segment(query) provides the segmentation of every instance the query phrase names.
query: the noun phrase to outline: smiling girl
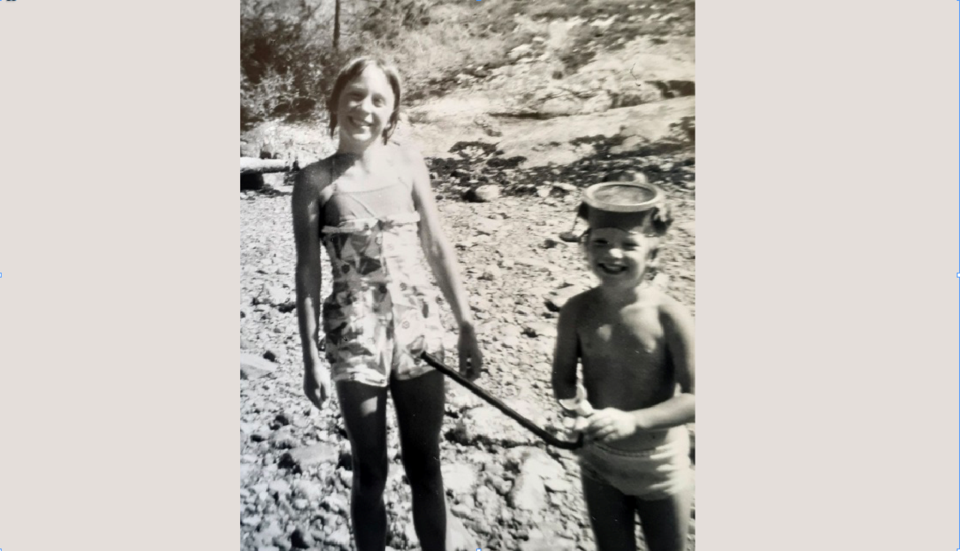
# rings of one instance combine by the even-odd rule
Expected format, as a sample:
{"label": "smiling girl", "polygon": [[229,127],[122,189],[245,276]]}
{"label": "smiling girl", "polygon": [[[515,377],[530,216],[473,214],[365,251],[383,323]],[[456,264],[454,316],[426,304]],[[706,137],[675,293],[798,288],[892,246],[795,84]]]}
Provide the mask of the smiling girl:
{"label": "smiling girl", "polygon": [[[440,461],[439,439],[444,410],[444,377],[419,359],[423,351],[442,356],[442,333],[436,294],[423,265],[424,256],[458,323],[460,371],[470,379],[477,379],[483,362],[453,252],[441,228],[426,167],[420,153],[389,140],[398,123],[401,88],[396,69],[370,57],[351,61],[339,74],[328,102],[331,134],[340,136],[337,153],[303,169],[298,175],[293,194],[293,217],[297,254],[296,280],[297,306],[304,361],[304,393],[320,409],[333,379],[352,450],[353,472],[351,511],[357,551],[384,550],[386,543],[386,518],[383,494],[387,478],[386,399],[389,390],[396,409],[404,467],[412,490],[414,525],[423,551],[453,549],[448,528]],[[332,291],[321,305],[320,244],[325,247],[332,265]],[[329,374],[320,361],[318,342],[321,310]]]}

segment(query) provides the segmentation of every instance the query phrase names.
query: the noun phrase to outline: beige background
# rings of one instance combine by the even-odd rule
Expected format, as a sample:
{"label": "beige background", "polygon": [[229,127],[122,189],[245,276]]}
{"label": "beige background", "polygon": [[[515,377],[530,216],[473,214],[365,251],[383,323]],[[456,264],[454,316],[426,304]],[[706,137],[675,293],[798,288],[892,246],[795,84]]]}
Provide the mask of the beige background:
{"label": "beige background", "polygon": [[[698,543],[703,550],[956,549],[960,543],[958,524],[958,249],[959,116],[958,2],[776,2],[729,0],[698,4],[698,319],[699,357]],[[0,549],[233,549],[237,544],[236,352],[237,242],[236,177],[238,5],[232,2],[154,3],[19,0],[0,3],[0,274]]]}

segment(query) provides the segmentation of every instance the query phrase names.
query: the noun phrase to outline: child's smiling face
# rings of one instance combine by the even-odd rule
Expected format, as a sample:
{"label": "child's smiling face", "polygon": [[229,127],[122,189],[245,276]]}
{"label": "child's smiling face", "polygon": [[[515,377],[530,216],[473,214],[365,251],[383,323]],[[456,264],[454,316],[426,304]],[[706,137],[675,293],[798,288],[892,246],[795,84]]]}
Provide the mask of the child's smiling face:
{"label": "child's smiling face", "polygon": [[647,268],[652,264],[655,239],[638,232],[630,232],[617,228],[597,228],[589,231],[585,245],[588,262],[593,273],[599,277],[603,285],[639,285]]}
{"label": "child's smiling face", "polygon": [[355,142],[368,143],[383,136],[384,130],[389,126],[394,107],[395,99],[393,90],[387,77],[382,70],[375,66],[368,66],[361,74],[348,83],[340,95],[337,110],[337,119],[340,126],[341,140],[345,138]]}

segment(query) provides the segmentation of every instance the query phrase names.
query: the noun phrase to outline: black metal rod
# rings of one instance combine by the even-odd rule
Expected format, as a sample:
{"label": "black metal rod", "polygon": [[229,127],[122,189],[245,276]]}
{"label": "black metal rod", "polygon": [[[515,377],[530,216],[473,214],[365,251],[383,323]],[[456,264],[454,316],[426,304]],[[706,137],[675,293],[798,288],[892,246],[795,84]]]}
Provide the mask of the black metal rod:
{"label": "black metal rod", "polygon": [[456,370],[446,365],[438,359],[428,353],[424,352],[421,357],[430,365],[469,390],[474,394],[514,420],[549,444],[558,448],[571,450],[580,448],[583,444],[583,435],[581,434],[577,441],[568,441],[557,438],[521,415],[502,402],[485,391],[464,377]]}

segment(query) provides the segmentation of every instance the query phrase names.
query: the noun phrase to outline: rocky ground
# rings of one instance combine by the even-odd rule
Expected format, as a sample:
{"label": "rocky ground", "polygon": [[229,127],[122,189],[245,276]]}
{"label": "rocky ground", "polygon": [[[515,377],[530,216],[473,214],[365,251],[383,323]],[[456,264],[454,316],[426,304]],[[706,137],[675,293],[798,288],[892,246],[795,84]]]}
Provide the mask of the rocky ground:
{"label": "rocky ground", "polygon": [[[662,251],[662,264],[657,284],[694,309],[694,168],[692,150],[656,155],[609,157],[558,168],[493,170],[481,154],[431,162],[443,223],[456,247],[489,370],[478,384],[542,426],[557,424],[549,377],[557,308],[568,296],[593,284],[578,247],[557,238],[572,226],[580,188],[605,178],[639,169],[666,190],[674,210],[675,226]],[[283,191],[242,193],[241,211],[241,545],[243,549],[295,548],[352,549],[347,510],[351,477],[349,448],[334,399],[319,413],[301,395],[302,370],[294,298],[294,252],[288,195]],[[579,469],[571,453],[548,447],[504,415],[449,382],[442,457],[450,506],[484,549],[592,549],[592,538],[578,483]],[[409,510],[410,494],[400,463],[397,436],[391,409],[389,443],[391,472],[386,494],[390,527],[389,544],[395,550],[418,549]],[[481,171],[489,181],[509,180],[501,196],[474,203],[463,198]],[[448,349],[453,353],[456,335],[449,332]]]}
{"label": "rocky ground", "polygon": [[[643,177],[665,189],[676,222],[661,249],[661,263],[654,281],[695,312],[695,187],[692,1],[642,4],[622,18],[583,7],[575,18],[558,20],[543,14],[515,19],[529,42],[504,53],[508,62],[495,68],[467,67],[443,86],[445,94],[408,106],[398,137],[415,140],[427,157],[444,226],[455,247],[488,367],[478,384],[541,426],[557,426],[559,415],[550,390],[550,369],[557,310],[567,298],[593,284],[578,246],[558,237],[572,228],[581,190],[597,181]],[[241,287],[240,476],[241,549],[353,549],[348,515],[351,455],[334,396],[319,412],[302,395],[302,367],[294,298],[294,250],[290,212],[290,175],[267,175],[264,190],[240,192]],[[521,551],[595,549],[579,485],[579,469],[572,453],[548,447],[521,426],[449,381],[441,450],[450,512],[473,534],[476,548]],[[329,154],[334,148],[321,123],[265,125],[241,137],[241,156],[297,159],[302,165]],[[389,526],[388,545],[395,551],[420,549],[411,524],[410,493],[400,462],[395,419],[391,405],[388,412],[390,476],[385,495]],[[446,343],[452,358],[457,336],[450,330]],[[691,522],[688,550],[695,549],[695,521]],[[325,281],[329,281],[329,263],[324,255]]]}

